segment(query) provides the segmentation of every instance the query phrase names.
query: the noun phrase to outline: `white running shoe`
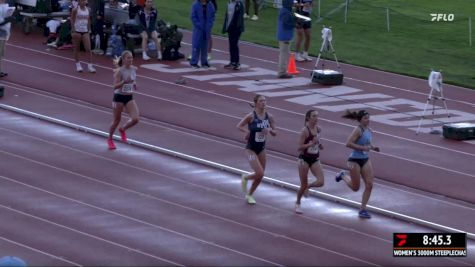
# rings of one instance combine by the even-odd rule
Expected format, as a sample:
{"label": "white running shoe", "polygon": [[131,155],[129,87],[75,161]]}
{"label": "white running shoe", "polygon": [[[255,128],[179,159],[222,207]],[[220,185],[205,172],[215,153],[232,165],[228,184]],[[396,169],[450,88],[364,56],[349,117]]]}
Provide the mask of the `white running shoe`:
{"label": "white running shoe", "polygon": [[299,62],[302,62],[306,60],[301,56],[303,55],[299,52],[295,54],[295,60]]}
{"label": "white running shoe", "polygon": [[252,205],[256,204],[256,202],[252,195],[246,195],[246,199],[248,204]]}
{"label": "white running shoe", "polygon": [[92,64],[88,64],[88,71],[91,73],[95,73],[96,71],[96,70]]}
{"label": "white running shoe", "polygon": [[302,58],[306,61],[312,61],[312,59],[308,54],[308,52],[303,52],[302,54]]}
{"label": "white running shoe", "polygon": [[100,49],[96,49],[92,50],[92,53],[96,55],[103,55],[104,53],[104,51]]}
{"label": "white running shoe", "polygon": [[246,13],[244,13],[243,18],[245,19],[249,18],[249,15]]}
{"label": "white running shoe", "polygon": [[300,204],[295,204],[295,212],[298,214],[303,214],[303,212],[301,208]]}
{"label": "white running shoe", "polygon": [[78,61],[76,64],[76,68],[77,72],[83,72],[83,69],[80,63]]}
{"label": "white running shoe", "polygon": [[143,60],[147,61],[151,59],[147,54],[146,52],[143,52],[142,56]]}
{"label": "white running shoe", "polygon": [[251,20],[256,21],[258,20],[258,16],[257,15],[253,15],[251,18]]}

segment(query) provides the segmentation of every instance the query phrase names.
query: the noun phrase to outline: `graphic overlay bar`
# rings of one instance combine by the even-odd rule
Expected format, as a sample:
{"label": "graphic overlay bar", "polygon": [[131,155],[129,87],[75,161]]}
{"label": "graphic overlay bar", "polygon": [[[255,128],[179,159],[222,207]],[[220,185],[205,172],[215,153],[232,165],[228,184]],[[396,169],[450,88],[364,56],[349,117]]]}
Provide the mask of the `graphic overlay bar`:
{"label": "graphic overlay bar", "polygon": [[466,233],[393,233],[393,256],[396,257],[467,257],[467,249]]}

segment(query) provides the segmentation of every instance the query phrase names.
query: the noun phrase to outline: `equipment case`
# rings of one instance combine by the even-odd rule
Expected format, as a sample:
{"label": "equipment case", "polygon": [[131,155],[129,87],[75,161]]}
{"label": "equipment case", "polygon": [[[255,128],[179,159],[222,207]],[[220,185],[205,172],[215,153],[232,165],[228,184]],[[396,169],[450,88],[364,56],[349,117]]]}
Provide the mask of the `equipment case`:
{"label": "equipment case", "polygon": [[312,82],[317,83],[324,85],[341,85],[343,81],[343,74],[339,72],[332,70],[326,69],[324,70],[314,70],[312,74]]}
{"label": "equipment case", "polygon": [[460,140],[475,139],[475,123],[453,123],[451,124],[447,124],[443,125],[443,135],[444,137],[449,139]]}

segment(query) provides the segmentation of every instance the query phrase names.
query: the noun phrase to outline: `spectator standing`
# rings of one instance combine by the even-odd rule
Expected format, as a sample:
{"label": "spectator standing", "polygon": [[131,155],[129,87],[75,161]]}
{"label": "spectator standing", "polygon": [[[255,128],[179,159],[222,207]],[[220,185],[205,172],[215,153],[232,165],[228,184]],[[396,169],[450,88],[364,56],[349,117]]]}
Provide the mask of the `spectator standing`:
{"label": "spectator standing", "polygon": [[[254,11],[254,15],[252,15],[251,20],[256,21],[258,20],[258,13],[259,7],[258,0],[251,0],[253,1]],[[250,0],[246,0],[246,5],[245,3],[246,11],[244,15],[244,18],[249,18],[250,6]]]}
{"label": "spectator standing", "polygon": [[215,20],[215,7],[206,0],[196,0],[192,6],[191,15],[191,20],[193,25],[192,42],[192,56],[190,64],[193,68],[199,68],[198,61],[199,59],[201,62],[201,67],[208,68],[210,67],[208,61],[208,47],[211,30]]}
{"label": "spectator standing", "polygon": [[71,34],[73,42],[74,47],[73,49],[74,53],[74,57],[76,64],[76,69],[79,73],[83,71],[82,67],[79,61],[79,51],[81,43],[83,44],[86,51],[89,55],[88,72],[95,73],[96,71],[92,63],[91,40],[90,36],[91,30],[91,13],[89,9],[86,5],[88,0],[79,0],[77,7],[72,10],[71,17]]}
{"label": "spectator standing", "polygon": [[11,23],[14,19],[11,13],[13,14],[12,9],[9,5],[5,3],[5,0],[0,0],[0,78],[8,75],[7,74],[6,72],[3,72],[2,63],[5,52],[6,43],[9,39],[10,35]]}
{"label": "spectator standing", "polygon": [[[309,57],[308,52],[310,46],[311,34],[311,28],[312,24],[311,21],[306,20],[302,19],[296,19],[296,24],[297,34],[295,46],[296,46],[296,55],[295,57],[296,61],[310,61],[313,60]],[[313,0],[297,0],[296,4],[296,12],[302,16],[311,17],[311,13],[313,5]],[[302,53],[301,48],[302,40],[304,40],[303,48],[304,48]]]}
{"label": "spectator standing", "polygon": [[293,77],[287,71],[288,64],[290,55],[290,43],[293,38],[295,25],[295,20],[292,13],[293,0],[282,0],[282,7],[279,12],[277,27],[277,37],[279,44],[279,53],[278,74],[278,78],[288,79]]}
{"label": "spectator standing", "polygon": [[153,6],[153,0],[146,0],[144,8],[140,10],[138,14],[139,24],[142,28],[141,34],[142,40],[142,56],[144,60],[150,60],[150,58],[147,54],[148,48],[148,40],[151,38],[155,44],[157,51],[157,59],[161,59],[160,42],[158,38],[157,27],[157,10]]}
{"label": "spectator standing", "polygon": [[224,68],[238,70],[240,69],[240,64],[239,47],[238,45],[241,34],[244,32],[244,17],[243,19],[244,12],[244,8],[243,4],[241,0],[229,0],[226,10],[223,28],[223,33],[228,33],[229,47],[230,59],[230,63],[224,66]]}
{"label": "spectator standing", "polygon": [[101,55],[105,52],[101,48],[102,44],[105,39],[104,34],[104,22],[105,4],[105,0],[97,0],[93,1],[90,1],[89,5],[91,9],[92,19],[92,33],[94,37],[95,43],[92,53]]}
{"label": "spectator standing", "polygon": [[[212,36],[212,32],[210,29],[210,34],[208,48],[208,61],[211,60],[211,56],[213,43]],[[215,9],[215,14],[217,11],[217,4],[216,0],[209,0],[213,5]]]}

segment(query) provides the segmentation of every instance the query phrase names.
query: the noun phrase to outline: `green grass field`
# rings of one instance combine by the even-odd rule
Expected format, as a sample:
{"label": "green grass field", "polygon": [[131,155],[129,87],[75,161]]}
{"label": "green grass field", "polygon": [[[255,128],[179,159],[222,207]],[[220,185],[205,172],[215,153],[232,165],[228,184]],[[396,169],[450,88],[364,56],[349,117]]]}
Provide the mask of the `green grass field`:
{"label": "green grass field", "polygon": [[[317,10],[318,0],[314,0],[313,25],[313,38],[310,54],[317,55],[321,45],[321,29],[323,25],[331,26],[333,33],[333,43],[339,61],[356,65],[423,78],[427,78],[431,68],[442,70],[445,82],[475,89],[475,0],[350,0],[347,16],[347,23],[345,23],[345,0],[321,0],[321,18],[317,18]],[[271,7],[265,7],[261,11],[257,22],[246,20],[246,30],[241,39],[252,42],[276,47],[276,23],[278,10]],[[184,28],[191,29],[189,14],[193,0],[156,0],[160,18]],[[221,35],[226,0],[218,0],[218,12],[213,33]],[[430,13],[454,14],[454,21],[431,21]],[[472,16],[472,46],[469,45],[469,16]],[[387,30],[387,10],[389,10],[390,31]]]}

